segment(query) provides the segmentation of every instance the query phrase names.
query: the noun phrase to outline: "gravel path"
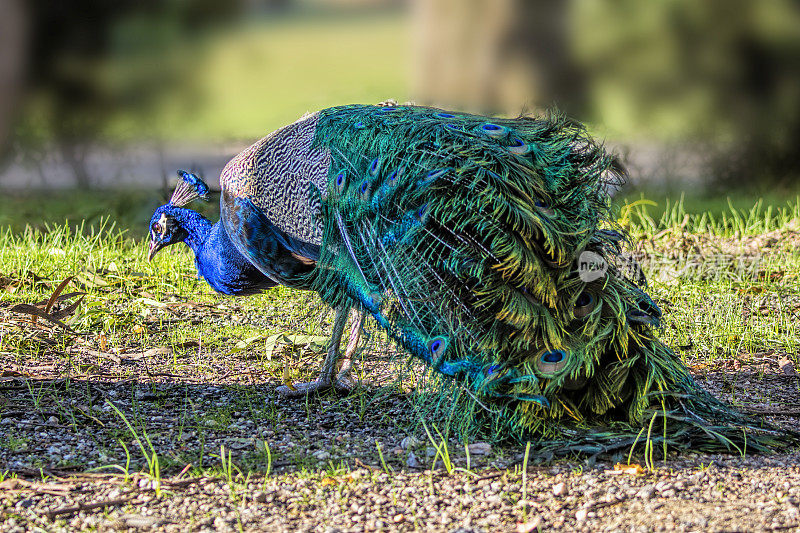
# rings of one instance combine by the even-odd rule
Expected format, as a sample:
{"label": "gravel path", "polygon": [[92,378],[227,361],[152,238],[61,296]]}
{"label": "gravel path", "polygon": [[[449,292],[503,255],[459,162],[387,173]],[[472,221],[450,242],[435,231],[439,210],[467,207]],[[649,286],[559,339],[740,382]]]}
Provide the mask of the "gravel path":
{"label": "gravel path", "polygon": [[[606,460],[531,461],[523,476],[523,448],[472,442],[466,451],[462,443],[447,443],[454,469],[450,474],[411,412],[406,396],[389,387],[376,388],[384,362],[364,361],[365,385],[350,395],[281,399],[273,391],[281,383],[280,366],[265,364],[255,348],[224,355],[203,350],[196,343],[138,351],[134,345],[102,352],[78,339],[70,347],[46,350],[34,359],[0,351],[0,531],[146,530],[151,531],[552,531],[757,531],[800,530],[800,471],[797,451],[770,456],[671,455],[649,472],[635,456],[627,469],[624,455]],[[797,373],[786,365],[785,354],[759,352],[696,369],[699,381],[714,393],[736,401],[741,408],[797,430],[800,402]]]}
{"label": "gravel path", "polygon": [[587,470],[571,463],[531,468],[525,480],[512,470],[482,470],[473,475],[430,470],[387,474],[379,470],[360,468],[341,475],[284,475],[230,484],[219,479],[174,477],[162,480],[160,497],[153,491],[151,479],[136,475],[126,483],[118,477],[83,474],[40,481],[5,480],[0,491],[3,531],[43,530],[64,531],[93,528],[126,530],[193,531],[273,530],[278,531],[528,531],[545,530],[570,531],[768,531],[800,529],[800,473],[797,454],[778,457],[737,459],[716,456],[688,462],[674,462],[653,472],[631,475],[604,463]]}

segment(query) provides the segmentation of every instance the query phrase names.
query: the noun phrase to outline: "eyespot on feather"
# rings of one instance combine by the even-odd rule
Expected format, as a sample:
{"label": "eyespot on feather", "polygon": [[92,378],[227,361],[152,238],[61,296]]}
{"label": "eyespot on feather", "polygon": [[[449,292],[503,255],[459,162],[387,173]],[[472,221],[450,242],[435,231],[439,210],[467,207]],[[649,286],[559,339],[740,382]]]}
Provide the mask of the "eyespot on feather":
{"label": "eyespot on feather", "polygon": [[371,176],[375,176],[377,174],[380,167],[380,163],[379,158],[376,157],[371,163],[369,169],[369,173]]}
{"label": "eyespot on feather", "polygon": [[445,169],[438,169],[430,171],[423,179],[418,182],[418,186],[422,187],[428,185],[432,183],[447,173],[448,169],[444,168]]}
{"label": "eyespot on feather", "polygon": [[346,170],[342,169],[335,175],[333,179],[334,183],[334,187],[337,192],[343,191],[346,186],[347,182],[347,174]]}
{"label": "eyespot on feather", "polygon": [[545,216],[549,217],[554,215],[555,213],[554,209],[546,202],[540,199],[534,200],[534,205],[539,213]]}
{"label": "eyespot on feather", "polygon": [[455,115],[448,113],[441,112],[439,113],[435,113],[434,116],[438,118],[447,119],[455,118]]}
{"label": "eyespot on feather", "polygon": [[574,318],[583,318],[589,315],[596,307],[596,299],[594,295],[588,291],[584,291],[578,296],[573,311]]}
{"label": "eyespot on feather", "polygon": [[501,138],[507,135],[508,131],[505,127],[492,123],[485,123],[480,126],[480,131],[492,138]]}
{"label": "eyespot on feather", "polygon": [[363,180],[359,188],[359,193],[365,198],[369,196],[370,188],[370,182],[366,179],[364,180]]}
{"label": "eyespot on feather", "polygon": [[523,155],[527,154],[530,150],[529,145],[517,137],[512,138],[512,144],[509,145],[507,149],[510,152],[517,155]]}
{"label": "eyespot on feather", "polygon": [[431,356],[434,360],[440,358],[447,348],[447,340],[443,337],[435,337],[428,342],[428,348]]}
{"label": "eyespot on feather", "polygon": [[543,350],[538,353],[534,362],[534,366],[539,373],[545,376],[550,377],[556,374],[565,368],[568,362],[567,352],[560,349],[555,349],[553,350]]}

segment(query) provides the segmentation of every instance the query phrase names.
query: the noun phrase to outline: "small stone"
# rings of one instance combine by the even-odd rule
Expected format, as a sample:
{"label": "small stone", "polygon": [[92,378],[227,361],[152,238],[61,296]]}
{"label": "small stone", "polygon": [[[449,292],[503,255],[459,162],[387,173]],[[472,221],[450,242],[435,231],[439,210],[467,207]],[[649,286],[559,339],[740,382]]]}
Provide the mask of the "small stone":
{"label": "small stone", "polygon": [[560,482],[556,484],[555,484],[552,489],[554,496],[561,496],[565,494],[566,494],[566,485],[564,482]]}
{"label": "small stone", "polygon": [[794,365],[793,361],[787,357],[783,356],[779,361],[778,364],[781,371],[784,375],[791,376],[797,376],[797,372]]}
{"label": "small stone", "polygon": [[535,504],[535,500],[525,499],[527,500],[520,499],[516,504],[516,506],[521,508],[526,511],[528,511],[533,508]]}
{"label": "small stone", "polygon": [[267,496],[265,492],[261,491],[258,491],[254,493],[253,497],[253,501],[260,503],[266,503],[267,499]]}
{"label": "small stone", "polygon": [[648,500],[653,498],[655,490],[652,486],[648,486],[641,489],[636,495],[636,497],[641,499]]}
{"label": "small stone", "polygon": [[34,500],[30,499],[31,498],[26,498],[16,502],[15,507],[18,509],[26,509],[30,507],[35,504]]}
{"label": "small stone", "polygon": [[588,515],[588,510],[584,509],[579,509],[575,514],[576,520],[579,522],[585,521]]}
{"label": "small stone", "polygon": [[421,441],[412,436],[410,436],[402,439],[400,443],[400,447],[405,450],[406,449],[413,448],[423,443]]}
{"label": "small stone", "polygon": [[468,449],[469,453],[473,455],[488,455],[491,453],[492,447],[489,443],[483,442],[476,442],[478,443],[469,444]]}
{"label": "small stone", "polygon": [[525,523],[518,523],[516,529],[517,533],[530,533],[539,529],[543,520],[538,514],[535,518]]}
{"label": "small stone", "polygon": [[662,482],[658,482],[655,486],[655,490],[656,490],[661,493],[662,493],[673,488],[672,484],[668,483],[670,482],[663,481]]}
{"label": "small stone", "polygon": [[413,452],[409,452],[406,462],[406,463],[408,467],[418,469],[423,468],[423,466],[418,460]]}
{"label": "small stone", "polygon": [[405,519],[403,514],[398,514],[393,517],[393,522],[398,523],[400,523],[404,521]]}
{"label": "small stone", "polygon": [[120,517],[120,521],[130,528],[149,528],[159,524],[161,520],[157,518],[143,515],[132,514],[130,515],[124,515]]}
{"label": "small stone", "polygon": [[219,532],[223,532],[234,531],[234,529],[230,522],[229,522],[222,517],[218,515],[214,520],[214,529]]}
{"label": "small stone", "polygon": [[47,424],[51,426],[53,426],[58,425],[59,421],[57,417],[53,416],[50,416],[47,421]]}
{"label": "small stone", "polygon": [[318,461],[322,461],[326,460],[330,458],[330,453],[324,450],[318,450],[312,454]]}

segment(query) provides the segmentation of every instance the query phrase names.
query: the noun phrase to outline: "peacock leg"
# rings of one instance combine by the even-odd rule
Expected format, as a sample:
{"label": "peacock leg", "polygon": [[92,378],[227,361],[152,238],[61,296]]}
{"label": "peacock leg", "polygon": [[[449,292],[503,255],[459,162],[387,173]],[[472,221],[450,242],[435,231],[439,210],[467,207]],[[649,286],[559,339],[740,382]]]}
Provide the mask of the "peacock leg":
{"label": "peacock leg", "polygon": [[350,391],[355,388],[356,383],[351,374],[353,363],[352,358],[357,348],[360,337],[361,329],[366,312],[362,310],[357,312],[352,324],[349,338],[342,361],[342,364],[336,378],[335,385],[336,389],[342,391]]}
{"label": "peacock leg", "polygon": [[321,369],[319,377],[313,382],[293,384],[291,389],[289,386],[281,386],[276,389],[278,393],[287,397],[302,396],[308,393],[328,389],[334,386],[334,376],[336,368],[336,364],[339,358],[339,347],[348,316],[350,307],[346,305],[342,305],[336,309],[336,313],[334,321],[332,334],[328,346],[326,356]]}

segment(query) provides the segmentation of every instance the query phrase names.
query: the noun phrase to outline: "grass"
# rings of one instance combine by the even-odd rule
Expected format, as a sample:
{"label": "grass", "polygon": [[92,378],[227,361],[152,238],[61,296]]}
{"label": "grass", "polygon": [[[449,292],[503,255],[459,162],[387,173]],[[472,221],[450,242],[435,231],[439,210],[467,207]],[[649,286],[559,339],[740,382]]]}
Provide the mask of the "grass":
{"label": "grass", "polygon": [[[382,432],[423,435],[413,416],[404,419],[380,408],[397,395],[385,388],[365,388],[346,398],[309,398],[288,411],[257,386],[224,384],[226,401],[204,401],[199,387],[165,391],[157,377],[129,374],[130,386],[131,410],[124,416],[118,408],[120,396],[103,401],[95,399],[97,383],[79,376],[96,373],[108,358],[166,348],[168,353],[152,352],[147,360],[162,361],[161,369],[178,376],[217,376],[237,372],[237,362],[250,361],[276,384],[282,378],[285,360],[290,360],[293,380],[309,379],[314,370],[315,347],[305,348],[331,318],[315,295],[281,288],[240,300],[217,295],[196,277],[193,258],[186,247],[173,247],[148,264],[142,239],[147,214],[134,224],[137,209],[109,193],[68,193],[73,205],[56,209],[50,199],[17,197],[18,213],[45,213],[42,223],[24,228],[23,220],[6,218],[0,236],[0,305],[46,301],[60,281],[74,275],[66,291],[86,292],[74,312],[62,320],[78,334],[42,336],[28,328],[0,326],[0,352],[13,355],[20,365],[53,358],[68,369],[66,382],[49,388],[27,379],[24,400],[46,416],[56,409],[76,432],[94,428],[114,436],[106,452],[117,457],[126,478],[141,466],[160,490],[160,477],[192,463],[194,474],[222,474],[232,487],[253,472],[268,476],[290,468],[301,476],[338,475],[353,467],[344,444],[332,439],[322,470],[310,452],[317,443],[293,433],[292,447],[284,447],[278,433],[265,437],[228,429],[247,420],[266,428],[283,427],[290,416],[311,427],[346,411],[355,425],[377,425]],[[768,353],[798,354],[798,328],[800,256],[796,252],[800,227],[800,199],[781,207],[759,202],[745,210],[723,205],[710,212],[690,212],[684,202],[671,203],[663,210],[641,203],[623,209],[620,216],[638,245],[654,298],[665,310],[663,337],[694,370],[712,369],[720,362],[737,359],[746,364]],[[454,432],[434,425],[435,436],[425,427],[429,442],[448,472],[472,470],[488,463],[455,451],[465,443],[447,438]],[[366,442],[373,465],[387,474],[406,466],[383,442],[370,437]],[[110,214],[108,219],[81,225],[77,215],[86,204]],[[235,444],[248,437],[256,440],[245,451],[220,445],[213,435],[224,435]],[[162,428],[151,423],[152,415],[168,411],[177,412],[175,423]],[[8,434],[2,445],[20,451],[27,443],[24,437]],[[119,427],[102,429],[104,404]],[[500,448],[491,460],[521,453]],[[655,467],[652,444],[646,456],[648,468]],[[141,457],[127,453],[131,442],[141,450]],[[87,400],[71,404],[65,400],[79,394]],[[659,427],[648,427],[648,439],[658,436]]]}
{"label": "grass", "polygon": [[[173,117],[173,122],[182,126],[167,131],[179,138],[259,138],[267,132],[294,121],[305,112],[345,103],[377,102],[392,98],[401,99],[408,94],[407,80],[409,75],[407,24],[404,16],[391,12],[347,17],[292,17],[269,23],[253,24],[243,29],[235,28],[212,37],[205,48],[208,52],[198,60],[196,87],[202,104],[188,117]],[[170,124],[169,110],[184,108],[167,101],[164,111],[165,123]]]}
{"label": "grass", "polygon": [[[410,71],[410,27],[408,17],[399,9],[320,11],[297,9],[286,12],[251,16],[247,21],[216,26],[213,30],[193,32],[192,36],[153,56],[121,55],[108,64],[105,83],[121,83],[130,74],[140,77],[152,72],[152,63],[162,61],[167,73],[177,78],[166,85],[159,83],[158,96],[144,109],[133,106],[114,111],[105,124],[103,138],[122,140],[140,140],[141,136],[190,142],[229,139],[253,139],[295,120],[306,112],[344,103],[376,103],[390,98],[408,100]],[[46,102],[33,102],[28,113],[32,118],[47,112]]]}
{"label": "grass", "polygon": [[[645,269],[654,297],[666,307],[667,324],[662,335],[667,343],[680,349],[692,361],[702,364],[736,354],[772,350],[797,353],[800,332],[794,322],[800,303],[797,298],[800,266],[791,235],[800,229],[800,198],[781,208],[758,201],[748,209],[738,209],[729,201],[727,208],[712,212],[688,212],[682,201],[670,203],[659,217],[651,216],[647,205],[637,205],[629,215],[629,226],[634,242],[641,242],[648,255]],[[754,313],[761,317],[752,320]]]}

